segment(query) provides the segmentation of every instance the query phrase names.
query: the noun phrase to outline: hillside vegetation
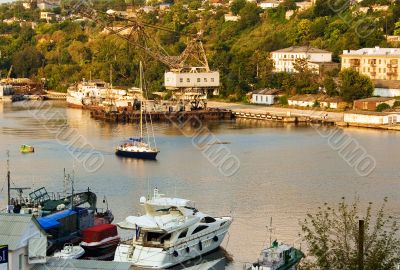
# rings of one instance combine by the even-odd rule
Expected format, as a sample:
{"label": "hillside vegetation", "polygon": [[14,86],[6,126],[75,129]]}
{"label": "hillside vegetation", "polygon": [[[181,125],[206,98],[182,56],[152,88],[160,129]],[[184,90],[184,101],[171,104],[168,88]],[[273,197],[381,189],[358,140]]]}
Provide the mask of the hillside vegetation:
{"label": "hillside vegetation", "polygon": [[[202,30],[204,43],[211,68],[221,71],[221,96],[240,101],[248,91],[261,87],[275,87],[285,89],[289,94],[302,93],[313,93],[326,83],[335,83],[328,77],[335,77],[338,73],[326,74],[325,78],[316,77],[306,72],[306,79],[304,74],[293,75],[271,72],[273,65],[269,55],[271,51],[295,45],[308,45],[333,52],[335,62],[339,62],[342,50],[376,46],[389,47],[385,39],[385,34],[392,34],[400,32],[400,5],[398,1],[378,0],[365,0],[359,5],[350,5],[348,0],[317,0],[316,5],[301,12],[297,11],[295,0],[287,0],[277,8],[263,11],[253,3],[249,3],[244,0],[235,0],[232,5],[215,7],[206,2],[201,6],[200,1],[176,0],[168,11],[161,11],[157,9],[151,12],[138,14],[141,20],[152,25],[158,25],[172,29],[180,34],[149,28],[150,35],[155,37],[170,55],[179,55],[184,49],[189,34],[194,34]],[[138,83],[138,64],[144,53],[117,36],[102,34],[103,26],[89,21],[75,20],[71,18],[71,3],[65,2],[60,9],[55,11],[66,19],[61,22],[48,23],[39,19],[39,10],[25,10],[20,2],[12,4],[3,4],[0,8],[0,19],[19,18],[29,22],[34,21],[38,23],[33,30],[29,23],[0,24],[0,68],[3,78],[13,64],[12,77],[47,78],[48,88],[64,92],[69,84],[90,77],[109,81],[110,67],[112,69],[114,85],[132,86]],[[152,91],[163,91],[163,75],[167,67],[153,59],[145,57],[146,78]],[[94,9],[104,11],[108,9],[125,10],[127,4],[120,0],[94,1]],[[359,11],[362,6],[371,6],[377,4],[389,4],[388,11],[373,11],[371,7],[366,14]],[[224,15],[229,12],[240,15],[240,20],[236,22],[225,22]],[[288,20],[284,17],[287,10],[294,10],[294,15]],[[142,1],[135,1],[136,7],[140,7]]]}

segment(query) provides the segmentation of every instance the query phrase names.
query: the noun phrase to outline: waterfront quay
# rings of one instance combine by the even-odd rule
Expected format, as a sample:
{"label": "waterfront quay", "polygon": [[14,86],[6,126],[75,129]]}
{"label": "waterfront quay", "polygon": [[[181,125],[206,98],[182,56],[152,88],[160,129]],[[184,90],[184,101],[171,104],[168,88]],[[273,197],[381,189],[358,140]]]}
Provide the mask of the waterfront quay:
{"label": "waterfront quay", "polygon": [[[255,115],[258,119],[263,118],[268,120],[273,119],[281,120],[285,122],[295,122],[295,117],[301,122],[311,121],[309,122],[325,120],[325,122],[332,123],[343,121],[344,113],[342,112],[331,112],[325,111],[311,110],[277,107],[257,105],[245,104],[231,103],[216,101],[208,101],[208,108],[216,108],[228,110],[232,111],[237,117],[245,116],[247,118],[254,118]],[[256,115],[271,115],[271,118],[267,117],[259,117]]]}
{"label": "waterfront quay", "polygon": [[[171,112],[162,112],[154,111],[146,113],[147,121],[153,121],[157,122],[174,121],[172,122],[178,121],[183,122],[190,119],[209,120],[229,120],[233,118],[232,112],[230,110],[215,108],[204,110],[185,111]],[[117,111],[108,111],[103,107],[89,107],[91,118],[108,122],[123,123],[136,123],[140,121],[140,111],[132,110],[130,106]]]}

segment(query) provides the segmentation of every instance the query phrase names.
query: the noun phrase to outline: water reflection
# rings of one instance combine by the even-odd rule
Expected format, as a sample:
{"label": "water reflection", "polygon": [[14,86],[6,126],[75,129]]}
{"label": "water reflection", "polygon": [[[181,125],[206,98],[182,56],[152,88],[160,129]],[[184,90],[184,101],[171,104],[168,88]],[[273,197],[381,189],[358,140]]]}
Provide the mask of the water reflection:
{"label": "water reflection", "polygon": [[[54,131],[65,125],[76,130],[98,151],[102,153],[105,161],[102,167],[94,173],[89,173],[70,155],[65,145],[56,140],[55,135],[42,127],[49,121],[43,117],[36,118],[20,104],[0,104],[0,146],[0,175],[5,175],[5,150],[10,149],[12,178],[16,186],[44,186],[51,191],[62,191],[63,167],[70,171],[74,168],[77,190],[89,187],[101,197],[106,194],[116,221],[124,220],[126,216],[134,214],[140,209],[139,198],[147,193],[148,189],[156,186],[165,194],[194,200],[200,211],[214,215],[231,215],[235,218],[230,229],[229,241],[224,241],[224,247],[234,256],[234,269],[242,269],[242,262],[252,262],[265,244],[266,228],[272,216],[275,229],[275,238],[290,244],[296,240],[300,231],[299,220],[325,202],[335,204],[343,197],[352,198],[357,195],[363,203],[373,202],[380,203],[385,196],[389,197],[388,211],[396,217],[400,216],[398,191],[400,187],[398,164],[400,157],[399,132],[364,129],[343,129],[354,138],[377,160],[376,170],[367,177],[360,177],[329,145],[326,138],[321,137],[315,129],[306,126],[249,120],[210,122],[203,123],[220,141],[231,143],[226,145],[232,153],[240,159],[241,167],[237,174],[232,177],[224,177],[204,156],[201,150],[194,146],[190,137],[183,136],[181,127],[167,123],[156,123],[154,127],[160,153],[157,161],[147,161],[117,158],[113,151],[120,141],[134,135],[137,130],[135,125],[106,123],[91,119],[88,111],[66,108],[64,103],[55,103],[50,111],[58,115],[50,122]],[[25,143],[35,146],[36,153],[23,156],[18,150],[18,146]],[[193,133],[199,127],[193,124],[184,126],[185,133]],[[0,192],[0,203],[5,203],[6,191]],[[85,153],[87,149],[77,148],[78,153]],[[0,191],[5,181],[0,176]]]}

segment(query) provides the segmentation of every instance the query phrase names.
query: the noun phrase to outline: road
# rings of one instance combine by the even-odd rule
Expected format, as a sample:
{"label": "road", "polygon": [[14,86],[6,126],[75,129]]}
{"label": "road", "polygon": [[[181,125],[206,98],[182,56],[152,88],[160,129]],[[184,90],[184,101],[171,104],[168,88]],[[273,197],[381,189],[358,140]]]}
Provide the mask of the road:
{"label": "road", "polygon": [[279,116],[286,116],[290,114],[292,116],[304,116],[313,118],[320,119],[327,115],[326,120],[337,122],[343,121],[343,112],[331,112],[312,110],[287,108],[273,107],[269,106],[245,104],[231,103],[215,101],[208,101],[207,107],[211,108],[215,108],[226,109],[231,110],[235,112],[260,113],[267,113]]}

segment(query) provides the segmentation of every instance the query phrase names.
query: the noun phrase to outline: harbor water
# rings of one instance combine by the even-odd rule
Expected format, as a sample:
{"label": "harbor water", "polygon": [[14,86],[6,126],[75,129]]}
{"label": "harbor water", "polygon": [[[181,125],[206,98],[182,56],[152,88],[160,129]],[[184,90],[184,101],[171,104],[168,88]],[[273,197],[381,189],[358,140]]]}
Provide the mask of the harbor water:
{"label": "harbor water", "polygon": [[[27,103],[0,103],[0,176],[0,204],[6,205],[6,150],[9,150],[12,185],[20,187],[46,187],[48,191],[63,191],[63,168],[74,173],[75,189],[79,191],[90,187],[99,197],[99,207],[106,207],[102,202],[103,196],[107,197],[108,204],[115,216],[115,221],[122,221],[126,216],[141,213],[139,198],[149,193],[155,187],[168,196],[175,196],[193,200],[201,211],[214,215],[233,215],[233,224],[222,246],[233,256],[234,261],[230,267],[240,270],[243,263],[256,260],[263,246],[269,242],[269,225],[271,217],[273,222],[272,238],[299,246],[301,233],[299,221],[305,218],[307,212],[313,212],[324,203],[337,204],[343,196],[352,201],[357,196],[363,206],[372,202],[378,207],[386,196],[389,200],[387,207],[389,214],[399,217],[400,191],[400,172],[398,168],[400,157],[399,133],[394,131],[348,128],[343,130],[343,134],[354,140],[377,164],[366,176],[360,173],[358,169],[347,161],[329,138],[314,127],[266,123],[248,120],[232,121],[193,122],[179,125],[166,122],[154,124],[154,130],[160,152],[155,162],[115,157],[114,150],[120,141],[136,134],[136,127],[131,124],[120,124],[106,123],[91,119],[88,111],[67,108],[65,102],[50,102],[45,105],[37,100]],[[209,155],[214,149],[221,149],[234,161],[231,166],[222,167],[219,159]],[[35,146],[35,154],[21,154],[18,147],[22,144]],[[92,154],[97,157],[91,161],[83,158]],[[200,128],[203,137],[199,138],[198,132]]]}

